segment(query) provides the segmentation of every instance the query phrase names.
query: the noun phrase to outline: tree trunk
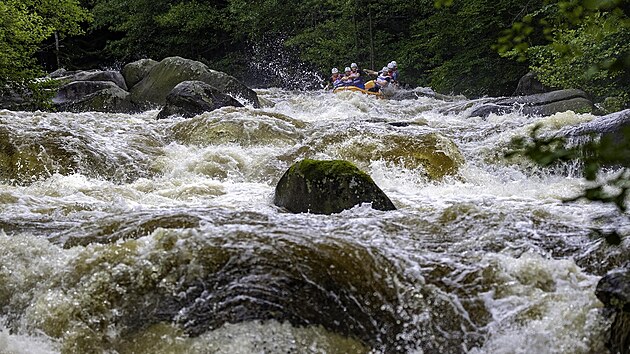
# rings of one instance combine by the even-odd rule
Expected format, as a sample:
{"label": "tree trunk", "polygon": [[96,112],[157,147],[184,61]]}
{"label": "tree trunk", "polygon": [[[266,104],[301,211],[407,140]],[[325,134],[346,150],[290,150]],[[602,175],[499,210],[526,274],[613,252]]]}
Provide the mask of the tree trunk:
{"label": "tree trunk", "polygon": [[55,42],[55,47],[56,65],[56,69],[58,69],[60,68],[60,64],[59,47],[60,49],[59,42],[59,36],[57,31],[54,32]]}
{"label": "tree trunk", "polygon": [[371,69],[373,70],[375,69],[374,62],[374,46],[373,37],[372,24],[371,11],[371,7],[369,3],[368,6],[368,13],[369,27],[370,47],[370,61]]}

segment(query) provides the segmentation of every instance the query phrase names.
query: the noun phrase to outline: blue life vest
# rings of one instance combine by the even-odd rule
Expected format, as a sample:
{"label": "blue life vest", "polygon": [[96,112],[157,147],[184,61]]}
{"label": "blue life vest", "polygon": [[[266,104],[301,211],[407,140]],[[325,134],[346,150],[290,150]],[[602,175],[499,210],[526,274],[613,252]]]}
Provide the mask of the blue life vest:
{"label": "blue life vest", "polygon": [[399,73],[397,69],[396,71],[393,71],[392,75],[392,79],[397,82],[398,82]]}
{"label": "blue life vest", "polygon": [[362,77],[359,76],[359,77],[352,80],[352,86],[355,86],[361,89],[365,89],[365,86]]}

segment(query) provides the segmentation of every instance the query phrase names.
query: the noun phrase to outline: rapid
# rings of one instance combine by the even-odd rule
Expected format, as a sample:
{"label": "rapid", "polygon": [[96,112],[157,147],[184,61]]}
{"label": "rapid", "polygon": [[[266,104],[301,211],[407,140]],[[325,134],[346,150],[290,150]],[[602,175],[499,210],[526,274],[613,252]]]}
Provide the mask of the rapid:
{"label": "rapid", "polygon": [[[627,245],[611,246],[598,236],[597,229],[616,228],[625,236],[630,229],[627,218],[611,206],[581,201],[565,203],[587,185],[576,162],[542,169],[522,157],[506,158],[514,137],[527,137],[535,124],[550,132],[595,118],[591,115],[566,112],[547,117],[529,117],[516,112],[484,118],[468,116],[476,101],[457,96],[444,101],[419,94],[415,99],[381,100],[355,93],[267,89],[256,91],[265,103],[261,109],[227,107],[190,118],[155,119],[157,110],[137,114],[0,112],[0,353],[604,353],[608,321],[593,291],[601,275],[628,260]],[[292,214],[273,205],[274,187],[290,164],[304,158],[349,160],[369,174],[399,210],[380,212],[364,204],[334,215]]]}

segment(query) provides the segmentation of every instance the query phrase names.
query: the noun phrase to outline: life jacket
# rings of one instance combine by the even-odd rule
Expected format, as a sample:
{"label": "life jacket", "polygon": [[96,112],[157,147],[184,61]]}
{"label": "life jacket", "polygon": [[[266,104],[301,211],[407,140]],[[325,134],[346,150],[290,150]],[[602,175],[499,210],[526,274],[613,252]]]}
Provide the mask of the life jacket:
{"label": "life jacket", "polygon": [[392,78],[390,76],[385,73],[380,73],[376,80],[376,84],[381,87],[385,87],[390,83]]}
{"label": "life jacket", "polygon": [[[343,80],[341,81],[344,87],[345,86],[353,86],[353,81],[355,81],[351,78],[347,78],[349,79]],[[344,75],[343,77],[348,77]]]}
{"label": "life jacket", "polygon": [[392,72],[392,79],[396,82],[398,81],[399,73],[397,69]]}

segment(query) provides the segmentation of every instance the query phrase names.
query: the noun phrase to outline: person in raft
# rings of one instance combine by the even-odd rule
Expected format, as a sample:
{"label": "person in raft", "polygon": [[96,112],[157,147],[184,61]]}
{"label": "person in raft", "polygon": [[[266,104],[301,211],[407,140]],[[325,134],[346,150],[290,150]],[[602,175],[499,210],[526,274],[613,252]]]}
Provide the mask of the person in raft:
{"label": "person in raft", "polygon": [[390,74],[392,78],[392,83],[396,85],[400,84],[399,83],[399,74],[396,61],[393,61],[388,64],[388,69],[391,69],[391,73]]}
{"label": "person in raft", "polygon": [[353,83],[354,79],[351,77],[352,73],[352,71],[350,67],[346,67],[344,70],[345,73],[342,79],[341,78],[342,86],[354,86]]}
{"label": "person in raft", "polygon": [[376,78],[374,87],[373,87],[368,91],[374,92],[378,92],[384,88],[388,87],[390,85],[391,81],[391,77],[389,73],[389,71],[387,67],[383,67],[383,69],[379,72],[378,73],[378,77]]}
{"label": "person in raft", "polygon": [[337,68],[332,68],[331,73],[333,74],[332,75],[329,79],[328,84],[327,82],[326,89],[327,89],[332,85],[333,88],[338,88],[336,87],[342,86],[342,76]]}
{"label": "person in raft", "polygon": [[352,86],[355,86],[361,89],[365,89],[365,87],[363,79],[361,76],[361,72],[358,68],[358,66],[356,63],[352,63],[350,67],[351,68],[351,72],[349,76],[348,77],[352,79]]}

